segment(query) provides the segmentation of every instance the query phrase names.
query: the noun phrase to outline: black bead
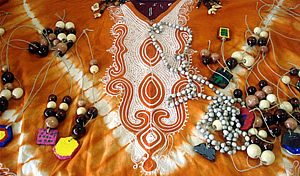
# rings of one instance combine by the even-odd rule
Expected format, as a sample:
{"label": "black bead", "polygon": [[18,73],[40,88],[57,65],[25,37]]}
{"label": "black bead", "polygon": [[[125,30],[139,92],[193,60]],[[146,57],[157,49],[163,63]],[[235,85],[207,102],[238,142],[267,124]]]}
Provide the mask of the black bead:
{"label": "black bead", "polygon": [[0,111],[3,112],[7,109],[8,105],[8,100],[4,97],[0,97]]}
{"label": "black bead", "polygon": [[203,62],[204,65],[210,65],[208,64],[212,63],[212,58],[210,57],[204,57],[202,62]]}
{"label": "black bead", "polygon": [[285,110],[281,109],[277,109],[274,113],[274,116],[277,121],[281,123],[282,122],[286,121],[288,116],[287,112]]}
{"label": "black bead", "polygon": [[252,47],[252,46],[256,45],[256,38],[252,36],[247,39],[247,44]]}
{"label": "black bead", "polygon": [[46,57],[48,55],[49,51],[49,50],[48,46],[40,46],[39,50],[38,51],[38,55],[41,57]]}
{"label": "black bead", "polygon": [[250,143],[252,144],[256,144],[260,146],[262,143],[262,142],[256,135],[252,135],[250,138]]}
{"label": "black bead", "polygon": [[14,75],[10,72],[4,72],[2,75],[2,81],[4,84],[9,83],[13,83],[14,79]]}
{"label": "black bead", "polygon": [[257,90],[254,86],[250,86],[247,90],[248,94],[250,95],[254,95]]}
{"label": "black bead", "polygon": [[63,98],[63,102],[68,104],[69,106],[71,104],[72,100],[73,99],[69,96],[64,96]]}
{"label": "black bead", "polygon": [[72,34],[76,35],[76,30],[73,28],[72,28],[68,30],[67,33],[68,34]]}
{"label": "black bead", "polygon": [[242,90],[238,89],[235,89],[233,93],[234,97],[237,98],[241,98],[243,94]]}
{"label": "black bead", "polygon": [[54,109],[48,108],[44,110],[44,116],[47,118],[51,116],[54,116],[55,118],[56,114],[56,113]]}
{"label": "black bead", "polygon": [[77,124],[72,128],[72,133],[74,138],[80,138],[84,136],[86,132],[86,131],[85,127],[81,126],[83,125]]}
{"label": "black bead", "polygon": [[59,33],[64,33],[64,29],[60,28],[56,28],[54,32],[54,33],[57,37]]}
{"label": "black bead", "polygon": [[[266,122],[268,126],[275,124],[277,120],[274,118],[273,114],[272,114],[269,112],[264,112],[263,115],[263,117]],[[264,122],[263,124],[265,124]]]}
{"label": "black bead", "polygon": [[294,67],[292,68],[291,68],[289,73],[290,73],[291,76],[297,76],[299,71],[299,70]]}
{"label": "black bead", "polygon": [[29,45],[28,49],[30,53],[34,54],[38,52],[36,51],[38,51],[40,46],[39,42],[31,42]]}
{"label": "black bead", "polygon": [[270,125],[269,128],[270,128],[270,132],[277,137],[280,136],[281,132],[281,130],[279,126],[277,125]]}
{"label": "black bead", "polygon": [[46,28],[42,31],[45,36],[47,36],[52,33],[53,33],[53,30],[50,28]]}
{"label": "black bead", "polygon": [[300,112],[295,112],[291,115],[294,117],[296,118],[294,119],[298,119],[296,120],[300,121]]}
{"label": "black bead", "polygon": [[262,147],[261,146],[262,150],[268,150],[272,151],[274,146],[272,143],[263,142]]}
{"label": "black bead", "polygon": [[66,116],[66,111],[62,110],[63,109],[58,109],[58,110],[55,116],[59,122],[61,122],[65,120]]}
{"label": "black bead", "polygon": [[266,86],[268,85],[267,81],[263,80],[260,80],[259,82],[259,86],[261,89]]}
{"label": "black bead", "polygon": [[267,44],[267,39],[262,37],[260,38],[259,38],[258,42],[258,46],[266,46]]}
{"label": "black bead", "polygon": [[82,125],[80,126],[84,126],[84,123],[85,125],[87,121],[87,117],[84,115],[78,115],[75,120],[76,123]]}
{"label": "black bead", "polygon": [[52,101],[56,102],[57,100],[57,96],[53,94],[51,94],[50,96],[49,94],[48,101]]}
{"label": "black bead", "polygon": [[88,117],[93,119],[97,117],[98,113],[98,112],[97,108],[93,107],[90,107],[89,109],[88,107],[87,114]]}
{"label": "black bead", "polygon": [[231,70],[235,68],[238,64],[237,60],[234,58],[228,58],[226,61],[226,65],[227,65],[230,70],[231,68]]}
{"label": "black bead", "polygon": [[295,97],[291,98],[288,102],[292,105],[294,109],[299,107],[299,99]]}

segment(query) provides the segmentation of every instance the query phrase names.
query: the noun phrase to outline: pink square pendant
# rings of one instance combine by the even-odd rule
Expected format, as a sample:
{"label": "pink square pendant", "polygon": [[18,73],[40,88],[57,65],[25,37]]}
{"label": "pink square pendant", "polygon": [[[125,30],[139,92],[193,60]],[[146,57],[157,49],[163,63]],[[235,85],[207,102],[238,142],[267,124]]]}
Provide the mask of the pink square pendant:
{"label": "pink square pendant", "polygon": [[50,129],[48,133],[47,134],[47,129],[40,129],[38,133],[37,140],[37,144],[42,145],[55,145],[57,140],[58,132],[58,130],[54,129]]}

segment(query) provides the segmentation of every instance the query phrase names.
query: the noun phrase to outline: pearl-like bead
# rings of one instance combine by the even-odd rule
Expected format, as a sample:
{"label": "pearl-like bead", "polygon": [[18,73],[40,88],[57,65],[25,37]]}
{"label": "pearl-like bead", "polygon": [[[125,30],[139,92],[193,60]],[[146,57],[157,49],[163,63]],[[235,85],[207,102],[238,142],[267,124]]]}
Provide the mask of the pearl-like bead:
{"label": "pearl-like bead", "polygon": [[4,90],[2,90],[0,96],[3,97],[5,97],[8,101],[12,96],[12,94],[10,90],[6,89]]}
{"label": "pearl-like bead", "polygon": [[258,135],[259,136],[264,139],[266,139],[268,135],[266,131],[264,130],[259,130]]}
{"label": "pearl-like bead", "polygon": [[258,132],[256,128],[250,128],[248,131],[248,135],[250,136],[258,134]]}
{"label": "pearl-like bead", "polygon": [[57,21],[55,26],[58,28],[64,29],[65,27],[65,23],[62,21],[58,21],[58,23]]}
{"label": "pearl-like bead", "polygon": [[12,91],[12,95],[14,99],[19,99],[23,96],[24,92],[25,91],[21,88],[16,88]]}
{"label": "pearl-like bead", "polygon": [[270,102],[271,106],[272,105],[276,104],[277,100],[277,97],[273,94],[269,94],[268,96],[267,94],[266,100]]}
{"label": "pearl-like bead", "polygon": [[270,108],[270,102],[266,100],[261,100],[259,104],[259,108],[262,110],[266,110],[266,109]]}
{"label": "pearl-like bead", "polygon": [[57,35],[57,39],[61,41],[68,39],[67,38],[66,34],[64,33],[60,33]]}
{"label": "pearl-like bead", "polygon": [[253,56],[249,55],[245,55],[247,56],[244,56],[242,61],[245,66],[248,67],[252,66],[255,60]]}
{"label": "pearl-like bead", "polygon": [[67,41],[70,41],[75,42],[76,40],[76,36],[73,34],[68,34],[67,37]]}
{"label": "pearl-like bead", "polygon": [[75,26],[74,23],[70,22],[67,22],[65,25],[66,30],[72,29],[73,28],[74,30]]}
{"label": "pearl-like bead", "polygon": [[217,131],[221,131],[222,129],[222,124],[220,120],[215,120],[212,125],[214,127],[215,127],[216,132]]}
{"label": "pearl-like bead", "polygon": [[68,104],[66,103],[62,103],[59,105],[59,109],[66,111],[68,110]]}
{"label": "pearl-like bead", "polygon": [[293,107],[292,106],[288,101],[285,101],[280,104],[280,109],[282,109],[290,113],[293,111]]}
{"label": "pearl-like bead", "polygon": [[79,107],[77,110],[77,115],[85,115],[86,113],[86,109],[83,107]]}
{"label": "pearl-like bead", "polygon": [[243,56],[242,52],[238,51],[236,51],[232,53],[231,57],[235,58],[238,62],[238,63],[242,62],[243,58]]}
{"label": "pearl-like bead", "polygon": [[56,103],[53,101],[49,101],[47,104],[47,108],[55,109],[56,107]]}
{"label": "pearl-like bead", "polygon": [[268,38],[268,33],[266,31],[262,31],[260,34],[260,37],[267,38]]}
{"label": "pearl-like bead", "polygon": [[262,31],[260,27],[255,27],[253,32],[255,33],[253,34],[259,35]]}
{"label": "pearl-like bead", "polygon": [[5,33],[5,29],[1,27],[0,28],[0,36],[3,36]]}
{"label": "pearl-like bead", "polygon": [[262,163],[265,165],[271,165],[275,160],[275,155],[272,151],[268,150],[266,150],[262,152],[261,157],[261,159],[260,157]]}
{"label": "pearl-like bead", "polygon": [[254,159],[258,158],[261,154],[261,150],[259,146],[255,144],[250,144],[252,145],[249,145],[247,149],[247,153],[249,157]]}
{"label": "pearl-like bead", "polygon": [[288,76],[283,76],[281,79],[281,81],[285,84],[289,84],[291,82],[291,78]]}
{"label": "pearl-like bead", "polygon": [[93,74],[95,74],[99,71],[99,67],[96,65],[92,65],[90,68],[90,72]]}

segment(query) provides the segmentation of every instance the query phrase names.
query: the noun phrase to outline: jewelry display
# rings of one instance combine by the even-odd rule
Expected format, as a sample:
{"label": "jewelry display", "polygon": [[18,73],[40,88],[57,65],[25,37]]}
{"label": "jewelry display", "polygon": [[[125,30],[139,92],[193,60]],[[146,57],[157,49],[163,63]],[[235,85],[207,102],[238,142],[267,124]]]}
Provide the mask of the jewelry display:
{"label": "jewelry display", "polygon": [[[127,2],[129,2],[129,0],[101,0],[100,2],[96,2],[95,4],[91,6],[91,10],[92,10],[94,14],[94,18],[99,18],[101,17],[105,10],[109,5],[110,4],[114,4],[112,5],[118,6]],[[102,6],[100,9],[101,4]],[[100,12],[97,12],[98,11]],[[95,13],[96,12],[98,13]]]}

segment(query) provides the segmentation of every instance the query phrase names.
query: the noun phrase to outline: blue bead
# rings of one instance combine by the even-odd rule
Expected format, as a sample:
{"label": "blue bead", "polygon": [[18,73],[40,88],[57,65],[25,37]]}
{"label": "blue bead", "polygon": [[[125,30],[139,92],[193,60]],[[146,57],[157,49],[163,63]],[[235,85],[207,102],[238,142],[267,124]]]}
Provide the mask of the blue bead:
{"label": "blue bead", "polygon": [[0,132],[5,133],[5,136],[1,139],[0,140],[0,147],[5,147],[13,138],[13,136],[12,127],[10,126],[6,129],[7,126],[5,125],[0,125]]}

